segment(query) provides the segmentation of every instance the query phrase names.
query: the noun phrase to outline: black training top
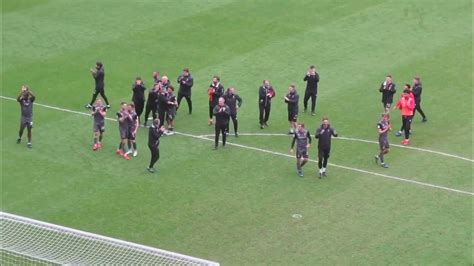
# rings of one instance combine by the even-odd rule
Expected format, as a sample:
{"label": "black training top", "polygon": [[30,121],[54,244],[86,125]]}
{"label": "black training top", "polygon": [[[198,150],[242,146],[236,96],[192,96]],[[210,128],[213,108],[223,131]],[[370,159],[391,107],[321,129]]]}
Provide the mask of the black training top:
{"label": "black training top", "polygon": [[93,77],[95,80],[95,88],[98,89],[103,89],[105,85],[104,82],[105,75],[104,68],[105,67],[102,67],[98,69],[97,68],[95,74],[94,72],[92,73]]}
{"label": "black training top", "polygon": [[331,147],[331,138],[332,136],[337,137],[338,135],[335,129],[334,129],[329,126],[325,129],[322,126],[317,129],[315,136],[318,140],[318,149],[330,149]]}
{"label": "black training top", "polygon": [[163,133],[164,132],[160,130],[159,127],[155,127],[153,124],[149,129],[148,144],[151,147],[158,147],[159,145],[160,140],[159,140]]}
{"label": "black training top", "polygon": [[317,93],[319,78],[319,74],[317,73],[314,74],[316,75],[305,75],[304,79],[303,80],[307,82],[306,87],[306,92],[313,92]]}

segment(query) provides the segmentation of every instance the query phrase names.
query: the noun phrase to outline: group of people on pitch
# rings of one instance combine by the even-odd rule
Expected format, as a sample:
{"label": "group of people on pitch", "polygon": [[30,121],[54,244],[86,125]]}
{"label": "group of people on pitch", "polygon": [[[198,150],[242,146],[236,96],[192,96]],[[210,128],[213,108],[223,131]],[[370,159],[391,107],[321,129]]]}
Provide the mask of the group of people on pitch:
{"label": "group of people on pitch", "polygon": [[[143,126],[147,128],[147,121],[151,112],[153,120],[152,124],[149,128],[149,138],[148,145],[151,152],[151,158],[148,171],[155,172],[154,165],[159,159],[159,140],[162,135],[173,135],[176,113],[183,97],[187,100],[189,114],[192,114],[191,89],[195,81],[186,67],[177,79],[179,86],[178,96],[174,96],[174,89],[167,76],[161,77],[160,72],[153,72],[153,87],[145,98],[146,88],[142,79],[138,77],[132,85],[132,103],[121,103],[120,110],[116,113],[121,140],[116,153],[128,160],[130,155],[137,156],[136,134],[140,124],[140,118],[145,108],[145,114]],[[209,125],[215,125],[215,142],[214,149],[218,148],[220,135],[222,135],[222,146],[226,145],[226,137],[229,133],[229,124],[232,119],[235,137],[238,137],[238,129],[237,112],[242,104],[242,99],[236,92],[235,88],[231,87],[225,90],[218,76],[214,76],[208,88],[209,110]],[[294,85],[290,85],[287,94],[282,98],[288,107],[288,120],[290,127],[289,134],[293,136],[290,150],[293,154],[296,144],[296,166],[298,175],[303,176],[302,168],[308,160],[308,149],[311,144],[311,136],[302,123],[297,123],[298,116],[299,96]],[[101,144],[105,127],[105,117],[110,106],[104,90],[105,71],[102,62],[97,62],[91,73],[95,81],[95,89],[91,102],[85,106],[91,110],[93,118],[94,143],[92,149],[95,151],[101,148]],[[412,86],[406,84],[400,99],[393,107],[401,110],[402,120],[402,126],[395,136],[401,136],[403,132],[405,137],[401,144],[410,145],[410,139],[411,123],[416,110],[422,115],[422,122],[428,121],[421,107],[421,97],[422,89],[420,77],[414,77]],[[383,156],[389,152],[388,133],[391,129],[389,112],[392,106],[394,96],[396,89],[391,76],[387,75],[379,90],[381,92],[384,111],[382,118],[377,125],[379,135],[380,153],[374,157],[377,164],[380,161],[382,167],[388,168]],[[315,136],[318,140],[318,165],[320,178],[327,175],[326,171],[331,145],[331,136],[338,137],[335,129],[330,126],[328,118],[323,118],[321,126],[317,130]],[[18,142],[20,143],[25,127],[28,131],[28,148],[32,147],[31,138],[33,103],[36,98],[26,85],[21,88],[20,94],[17,99],[21,106],[21,121]],[[259,121],[261,130],[268,127],[272,99],[277,95],[270,83],[265,79],[259,89]],[[315,115],[316,100],[318,88],[319,75],[312,64],[303,79],[306,83],[303,112],[307,111],[308,102],[311,98],[311,115]],[[102,99],[96,99],[100,93]],[[166,120],[167,126],[163,126]]]}
{"label": "group of people on pitch", "polygon": [[379,144],[380,150],[379,154],[374,157],[377,164],[380,162],[381,166],[388,169],[388,165],[384,162],[384,155],[389,152],[389,148],[388,133],[391,129],[390,120],[390,110],[398,109],[401,111],[402,125],[399,131],[397,131],[395,135],[399,138],[403,134],[404,138],[401,142],[402,145],[410,145],[411,124],[416,111],[418,111],[422,117],[422,122],[427,122],[427,119],[421,107],[421,102],[422,86],[420,77],[415,77],[413,80],[413,87],[409,84],[405,84],[401,97],[393,107],[392,106],[394,94],[396,93],[396,87],[392,80],[392,75],[387,75],[384,82],[383,81],[379,89],[382,95],[382,102],[384,111],[380,120],[377,125],[379,136]]}

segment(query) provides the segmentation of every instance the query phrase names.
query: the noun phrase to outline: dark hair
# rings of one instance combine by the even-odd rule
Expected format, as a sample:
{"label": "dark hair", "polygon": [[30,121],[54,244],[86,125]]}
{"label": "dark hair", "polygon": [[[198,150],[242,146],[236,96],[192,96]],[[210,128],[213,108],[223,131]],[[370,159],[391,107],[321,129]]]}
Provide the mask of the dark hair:
{"label": "dark hair", "polygon": [[136,108],[135,107],[134,103],[130,103],[129,106],[131,106],[132,108]]}
{"label": "dark hair", "polygon": [[136,77],[136,80],[142,80],[141,77]]}
{"label": "dark hair", "polygon": [[168,89],[171,89],[173,92],[175,90],[173,86],[171,84],[170,86],[169,84]]}
{"label": "dark hair", "polygon": [[215,78],[219,81],[220,81],[220,77],[216,75],[212,77]]}
{"label": "dark hair", "polygon": [[98,61],[97,60],[96,65],[100,67],[98,68],[102,68],[103,65],[102,62]]}
{"label": "dark hair", "polygon": [[418,76],[417,75],[414,79],[416,80],[417,84],[421,84],[421,78]]}
{"label": "dark hair", "polygon": [[265,79],[264,78],[263,83],[264,83],[269,80]]}
{"label": "dark hair", "polygon": [[184,68],[183,70],[184,72],[188,72],[189,74],[189,68]]}
{"label": "dark hair", "polygon": [[304,128],[305,126],[305,124],[304,123],[300,123],[299,125]]}
{"label": "dark hair", "polygon": [[411,85],[409,84],[405,84],[405,85],[409,90],[411,87]]}
{"label": "dark hair", "polygon": [[392,75],[388,74],[388,75],[385,76],[387,77],[392,78]]}
{"label": "dark hair", "polygon": [[324,117],[323,116],[322,121],[327,120],[329,120],[328,117]]}
{"label": "dark hair", "polygon": [[315,69],[315,65],[311,65],[310,68],[311,69]]}
{"label": "dark hair", "polygon": [[296,89],[295,85],[292,84],[288,87],[292,87],[290,88]]}

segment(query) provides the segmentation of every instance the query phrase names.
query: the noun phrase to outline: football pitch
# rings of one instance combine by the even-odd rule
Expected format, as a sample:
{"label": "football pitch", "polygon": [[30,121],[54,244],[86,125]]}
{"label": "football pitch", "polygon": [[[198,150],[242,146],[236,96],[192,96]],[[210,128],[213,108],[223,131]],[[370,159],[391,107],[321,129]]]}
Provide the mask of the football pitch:
{"label": "football pitch", "polygon": [[[473,236],[472,73],[472,1],[410,0],[298,0],[253,1],[221,0],[217,1],[87,0],[2,0],[1,135],[1,210],[7,212],[68,227],[219,262],[223,265],[384,265],[473,265]],[[176,77],[188,66],[194,78],[192,115],[187,115],[187,103],[183,101],[176,120],[175,135],[161,137],[160,156],[154,175],[145,171],[150,159],[147,128],[139,128],[137,140],[139,155],[127,161],[116,155],[119,134],[114,115],[122,101],[131,102],[131,83],[140,75],[151,89],[153,70],[169,76],[176,89]],[[289,84],[295,84],[300,96],[300,112],[305,88],[304,78],[308,65],[316,65],[320,78],[316,116],[301,112],[298,118],[313,134],[325,115],[341,137],[333,139],[327,179],[317,177],[317,142],[313,141],[303,179],[296,175],[294,155],[289,154],[291,139],[288,135],[287,108],[283,101]],[[378,150],[376,125],[383,110],[378,89],[386,74],[393,75],[398,100],[405,82],[411,84],[414,76],[421,76],[423,84],[422,106],[429,120],[424,124],[417,112],[412,125],[411,146],[405,148],[394,134],[401,125],[400,111],[391,111],[393,131],[389,135],[392,150],[385,158],[391,168],[385,169],[373,162]],[[208,113],[207,88],[213,75],[219,75],[225,88],[235,87],[244,102],[238,113],[240,137],[229,135],[226,148],[212,150],[214,128],[207,125]],[[105,92],[111,102],[102,149],[92,152],[92,118],[84,106],[90,99],[94,86],[89,70],[97,61],[103,61],[105,69]],[[16,144],[20,115],[19,105],[15,100],[22,84],[28,84],[35,94],[33,148],[26,149],[26,132],[21,144]],[[268,128],[260,129],[258,121],[258,89],[263,79],[268,79],[276,90]]]}

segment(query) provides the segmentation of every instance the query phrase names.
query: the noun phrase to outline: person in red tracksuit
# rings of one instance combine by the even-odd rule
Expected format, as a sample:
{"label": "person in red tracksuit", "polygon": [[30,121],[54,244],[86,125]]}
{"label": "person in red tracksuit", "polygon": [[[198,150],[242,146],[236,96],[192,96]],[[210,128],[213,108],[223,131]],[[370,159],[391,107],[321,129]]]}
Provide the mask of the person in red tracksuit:
{"label": "person in red tracksuit", "polygon": [[401,135],[401,131],[404,131],[405,139],[401,141],[402,146],[403,145],[409,145],[410,143],[409,137],[410,133],[412,119],[415,107],[415,103],[414,99],[409,93],[405,92],[404,92],[395,107],[401,110],[402,120],[402,130],[398,132],[397,136]]}
{"label": "person in red tracksuit", "polygon": [[[411,89],[411,88],[410,84],[405,84],[403,93],[405,93],[409,94],[410,98],[412,98],[415,103],[415,109],[416,107],[416,102],[414,94]],[[394,134],[398,137],[400,137],[404,131],[404,126],[405,126],[402,122],[402,125],[399,131]]]}

